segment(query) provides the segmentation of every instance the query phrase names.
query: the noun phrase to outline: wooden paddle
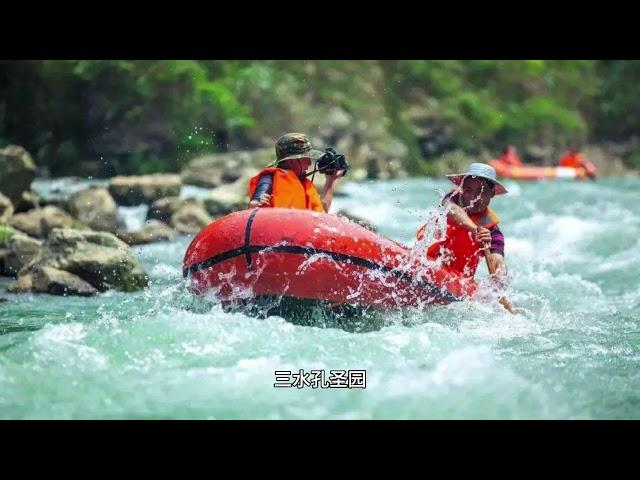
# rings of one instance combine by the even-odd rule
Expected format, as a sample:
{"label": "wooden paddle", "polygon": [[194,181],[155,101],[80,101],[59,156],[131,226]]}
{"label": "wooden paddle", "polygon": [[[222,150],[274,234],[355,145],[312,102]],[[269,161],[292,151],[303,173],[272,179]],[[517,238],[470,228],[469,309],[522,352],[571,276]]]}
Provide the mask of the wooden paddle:
{"label": "wooden paddle", "polygon": [[[483,250],[488,270],[490,274],[495,274],[495,269],[491,263],[489,257],[490,253],[489,246],[485,244]],[[502,304],[505,309],[510,313],[514,315],[517,313],[507,298],[503,296],[500,298],[499,303]]]}

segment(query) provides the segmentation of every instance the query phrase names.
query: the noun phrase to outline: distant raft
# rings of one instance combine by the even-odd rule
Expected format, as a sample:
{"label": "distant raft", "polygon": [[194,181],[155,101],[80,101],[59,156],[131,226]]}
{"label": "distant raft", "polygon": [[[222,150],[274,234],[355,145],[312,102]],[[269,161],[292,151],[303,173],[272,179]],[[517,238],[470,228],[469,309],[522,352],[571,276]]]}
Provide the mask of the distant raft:
{"label": "distant raft", "polygon": [[578,168],[570,167],[551,166],[547,167],[539,166],[529,166],[525,165],[519,166],[514,166],[498,160],[493,160],[489,163],[495,169],[498,176],[504,178],[524,180],[542,180],[567,179],[582,180],[588,178],[586,169],[579,167]]}

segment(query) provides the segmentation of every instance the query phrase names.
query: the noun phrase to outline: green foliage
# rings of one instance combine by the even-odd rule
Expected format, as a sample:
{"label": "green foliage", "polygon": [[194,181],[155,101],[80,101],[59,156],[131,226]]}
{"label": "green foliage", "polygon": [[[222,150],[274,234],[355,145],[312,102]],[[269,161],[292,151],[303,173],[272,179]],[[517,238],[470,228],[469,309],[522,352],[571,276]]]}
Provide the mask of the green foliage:
{"label": "green foliage", "polygon": [[261,147],[278,132],[320,129],[321,116],[337,106],[353,118],[352,132],[363,122],[371,133],[367,141],[393,136],[409,147],[406,169],[414,173],[430,171],[418,147],[421,140],[413,122],[404,115],[416,107],[421,110],[419,120],[448,134],[448,151],[460,148],[474,153],[483,149],[495,150],[509,143],[519,145],[531,143],[560,146],[591,139],[626,139],[640,131],[640,96],[635,93],[640,80],[640,61],[541,60],[357,61],[327,60],[302,61],[136,60],[48,60],[40,61],[0,61],[0,142],[21,144],[33,154],[38,164],[55,175],[76,174],[80,165],[101,158],[123,158],[114,168],[120,173],[140,173],[177,170],[196,155],[230,149]]}
{"label": "green foliage", "polygon": [[624,163],[629,167],[637,169],[640,169],[640,151],[635,150],[628,155],[623,158]]}
{"label": "green foliage", "polygon": [[640,85],[640,61],[634,60],[627,60],[617,61],[609,60],[600,62],[598,68],[601,87],[597,96],[594,108],[592,108],[592,115],[595,125],[595,133],[602,137],[611,137],[615,139],[623,139],[628,136],[637,135],[640,130],[640,95],[638,95],[638,85]]}
{"label": "green foliage", "polygon": [[5,242],[11,238],[12,238],[15,233],[14,229],[8,225],[1,223],[0,224],[0,244],[4,244]]}
{"label": "green foliage", "polygon": [[505,130],[509,138],[520,142],[559,145],[585,140],[588,129],[586,122],[575,112],[560,105],[549,96],[532,97],[521,104],[512,104],[505,123]]}

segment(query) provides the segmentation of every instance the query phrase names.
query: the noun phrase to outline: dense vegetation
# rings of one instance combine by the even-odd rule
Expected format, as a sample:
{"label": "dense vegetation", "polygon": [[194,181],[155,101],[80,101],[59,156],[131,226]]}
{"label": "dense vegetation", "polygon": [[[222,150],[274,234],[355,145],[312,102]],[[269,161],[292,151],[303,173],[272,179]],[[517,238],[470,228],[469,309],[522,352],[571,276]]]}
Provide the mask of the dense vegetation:
{"label": "dense vegetation", "polygon": [[[640,130],[640,95],[636,94],[640,78],[640,61],[477,61],[196,61],[179,60],[45,61],[0,61],[0,146],[10,143],[22,145],[33,154],[40,168],[52,175],[88,173],[104,174],[178,170],[186,161],[203,152],[248,149],[272,145],[275,138],[286,131],[306,131],[330,143],[347,130],[365,143],[386,144],[391,138],[407,146],[404,168],[412,173],[425,172],[430,159],[456,149],[474,152],[484,149],[496,151],[508,144],[534,144],[563,148],[570,145],[604,141],[625,142]],[[341,128],[334,126],[335,111],[343,112]],[[628,163],[640,162],[637,153],[627,157]]]}

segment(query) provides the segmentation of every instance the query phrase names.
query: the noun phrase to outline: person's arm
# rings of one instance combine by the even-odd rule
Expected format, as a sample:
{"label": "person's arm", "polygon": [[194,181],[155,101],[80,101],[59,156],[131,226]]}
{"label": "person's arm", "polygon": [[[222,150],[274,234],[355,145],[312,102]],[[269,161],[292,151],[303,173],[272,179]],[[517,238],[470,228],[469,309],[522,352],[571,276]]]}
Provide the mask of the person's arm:
{"label": "person's arm", "polygon": [[452,200],[450,196],[444,198],[442,204],[448,206],[447,216],[453,220],[456,223],[475,235],[474,236],[475,240],[483,244],[491,241],[491,234],[489,230],[474,223],[464,209]]}
{"label": "person's arm", "polygon": [[587,176],[591,179],[595,179],[596,175],[596,169],[594,165],[588,160],[587,160],[585,156],[581,154],[579,157],[581,162],[581,164],[584,169]]}
{"label": "person's arm", "polygon": [[448,208],[447,216],[451,219],[457,224],[461,226],[467,230],[471,232],[476,233],[478,227],[471,219],[464,209],[458,205],[449,198],[448,198],[443,202]]}
{"label": "person's arm", "polygon": [[344,171],[340,170],[333,175],[326,175],[326,179],[324,188],[323,192],[321,196],[321,201],[324,209],[327,214],[331,206],[334,193],[335,189],[335,184],[336,180],[344,175]]}
{"label": "person's arm", "polygon": [[443,205],[448,207],[447,216],[456,223],[475,235],[476,240],[482,243],[486,243],[491,240],[490,231],[486,228],[477,226],[471,219],[464,209],[455,202],[452,195],[447,195],[442,202]]}
{"label": "person's arm", "polygon": [[494,226],[490,231],[491,241],[490,239],[489,262],[495,272],[493,277],[499,286],[504,287],[506,281],[507,269],[504,258],[504,237],[498,226]]}
{"label": "person's arm", "polygon": [[271,202],[271,197],[273,182],[273,174],[264,174],[259,180],[253,195],[249,203],[249,208],[261,207],[262,206],[269,206]]}

